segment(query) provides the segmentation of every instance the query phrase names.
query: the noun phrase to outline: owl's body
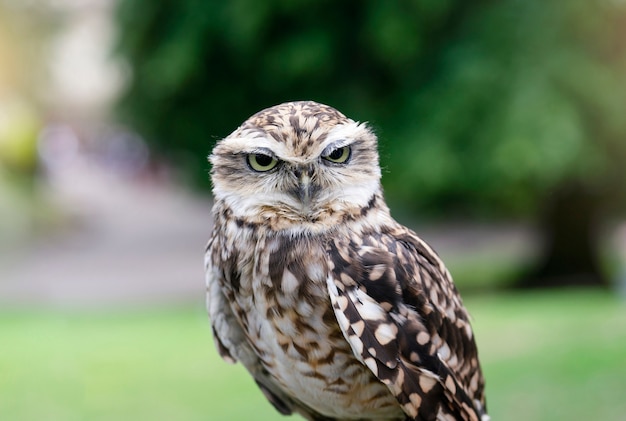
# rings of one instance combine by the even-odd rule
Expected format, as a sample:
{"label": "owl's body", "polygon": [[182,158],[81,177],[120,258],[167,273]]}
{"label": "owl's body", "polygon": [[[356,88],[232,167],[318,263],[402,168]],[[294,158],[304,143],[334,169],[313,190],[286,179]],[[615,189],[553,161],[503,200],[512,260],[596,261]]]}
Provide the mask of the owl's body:
{"label": "owl's body", "polygon": [[312,102],[285,103],[256,114],[216,146],[211,157],[215,201],[214,210],[215,226],[206,254],[208,306],[218,350],[225,359],[242,363],[277,410],[286,415],[296,411],[311,420],[485,420],[483,382],[468,316],[448,273],[435,253],[416,234],[392,220],[382,195],[375,137],[366,126],[352,121],[330,107]]}

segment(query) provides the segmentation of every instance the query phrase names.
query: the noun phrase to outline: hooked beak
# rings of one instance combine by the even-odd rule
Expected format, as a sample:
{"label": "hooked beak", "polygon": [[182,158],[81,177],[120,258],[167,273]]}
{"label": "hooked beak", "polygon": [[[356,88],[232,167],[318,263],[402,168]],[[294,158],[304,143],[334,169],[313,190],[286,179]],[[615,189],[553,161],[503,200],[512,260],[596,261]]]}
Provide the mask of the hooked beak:
{"label": "hooked beak", "polygon": [[318,188],[312,181],[312,170],[307,170],[295,169],[294,174],[297,180],[297,185],[293,191],[294,195],[305,206],[309,206]]}
{"label": "hooked beak", "polygon": [[298,187],[297,191],[297,195],[299,199],[303,204],[308,205],[310,204],[313,194],[313,188],[311,184],[311,178],[307,175],[303,175],[299,179]]}

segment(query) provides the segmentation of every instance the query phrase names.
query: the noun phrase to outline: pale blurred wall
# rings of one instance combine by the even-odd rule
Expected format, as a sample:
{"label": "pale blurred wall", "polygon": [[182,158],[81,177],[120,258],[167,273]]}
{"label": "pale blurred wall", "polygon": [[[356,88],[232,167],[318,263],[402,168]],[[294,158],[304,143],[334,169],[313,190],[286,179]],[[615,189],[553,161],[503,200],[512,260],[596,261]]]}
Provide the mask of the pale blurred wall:
{"label": "pale blurred wall", "polygon": [[130,129],[119,125],[112,117],[112,107],[130,75],[128,69],[113,53],[116,34],[112,16],[115,1],[106,0],[0,0],[0,306],[15,305],[92,306],[140,302],[204,301],[202,254],[211,224],[209,215],[210,203],[205,199],[195,197],[170,181],[167,170],[149,163],[150,153],[142,138]]}
{"label": "pale blurred wall", "polygon": [[[122,64],[114,59],[111,53],[115,37],[112,13],[116,2],[105,0],[0,0],[0,243],[12,243],[32,230],[34,221],[42,216],[37,208],[43,207],[40,181],[49,175],[54,158],[50,152],[67,157],[69,152],[78,151],[76,140],[84,142],[90,138],[95,127],[106,124],[111,105],[123,86],[126,73]],[[65,137],[56,136],[50,143],[50,128],[64,128]]]}
{"label": "pale blurred wall", "polygon": [[116,35],[112,15],[115,1],[107,0],[58,0],[52,1],[63,15],[63,25],[50,44],[49,54],[46,61],[49,68],[50,78],[48,88],[45,92],[45,99],[48,107],[53,110],[62,112],[64,117],[71,119],[101,118],[105,117],[120,91],[126,78],[126,67],[118,60],[114,59],[112,53]]}

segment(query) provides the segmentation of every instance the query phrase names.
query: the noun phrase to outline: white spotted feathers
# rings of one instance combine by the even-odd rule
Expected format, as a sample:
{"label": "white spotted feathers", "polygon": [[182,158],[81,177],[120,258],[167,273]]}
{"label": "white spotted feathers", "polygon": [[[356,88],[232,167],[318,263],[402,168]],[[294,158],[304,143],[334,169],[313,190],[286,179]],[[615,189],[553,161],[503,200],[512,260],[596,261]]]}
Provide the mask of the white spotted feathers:
{"label": "white spotted feathers", "polygon": [[382,195],[376,138],[367,126],[350,120],[331,107],[313,102],[284,103],[256,114],[216,146],[211,154],[215,226],[206,251],[207,303],[217,347],[225,360],[242,362],[268,399],[281,414],[299,413],[308,420],[435,420],[487,421],[483,380],[469,318],[443,262],[415,233],[392,220]]}

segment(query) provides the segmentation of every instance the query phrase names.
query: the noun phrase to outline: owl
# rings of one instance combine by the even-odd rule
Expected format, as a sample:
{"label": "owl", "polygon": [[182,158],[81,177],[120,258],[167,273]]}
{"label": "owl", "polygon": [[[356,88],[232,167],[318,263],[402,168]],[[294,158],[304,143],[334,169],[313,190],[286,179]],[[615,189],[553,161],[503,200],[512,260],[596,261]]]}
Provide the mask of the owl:
{"label": "owl", "polygon": [[210,156],[214,203],[214,228],[205,253],[208,310],[216,345],[223,359],[243,364],[272,405],[282,414],[300,413],[307,420],[456,420],[487,421],[483,379],[469,317],[447,269],[434,251],[417,234],[393,220],[383,197],[376,136],[368,126],[348,118],[334,108],[311,101],[285,103],[264,110],[250,117],[234,132],[217,143]]}

